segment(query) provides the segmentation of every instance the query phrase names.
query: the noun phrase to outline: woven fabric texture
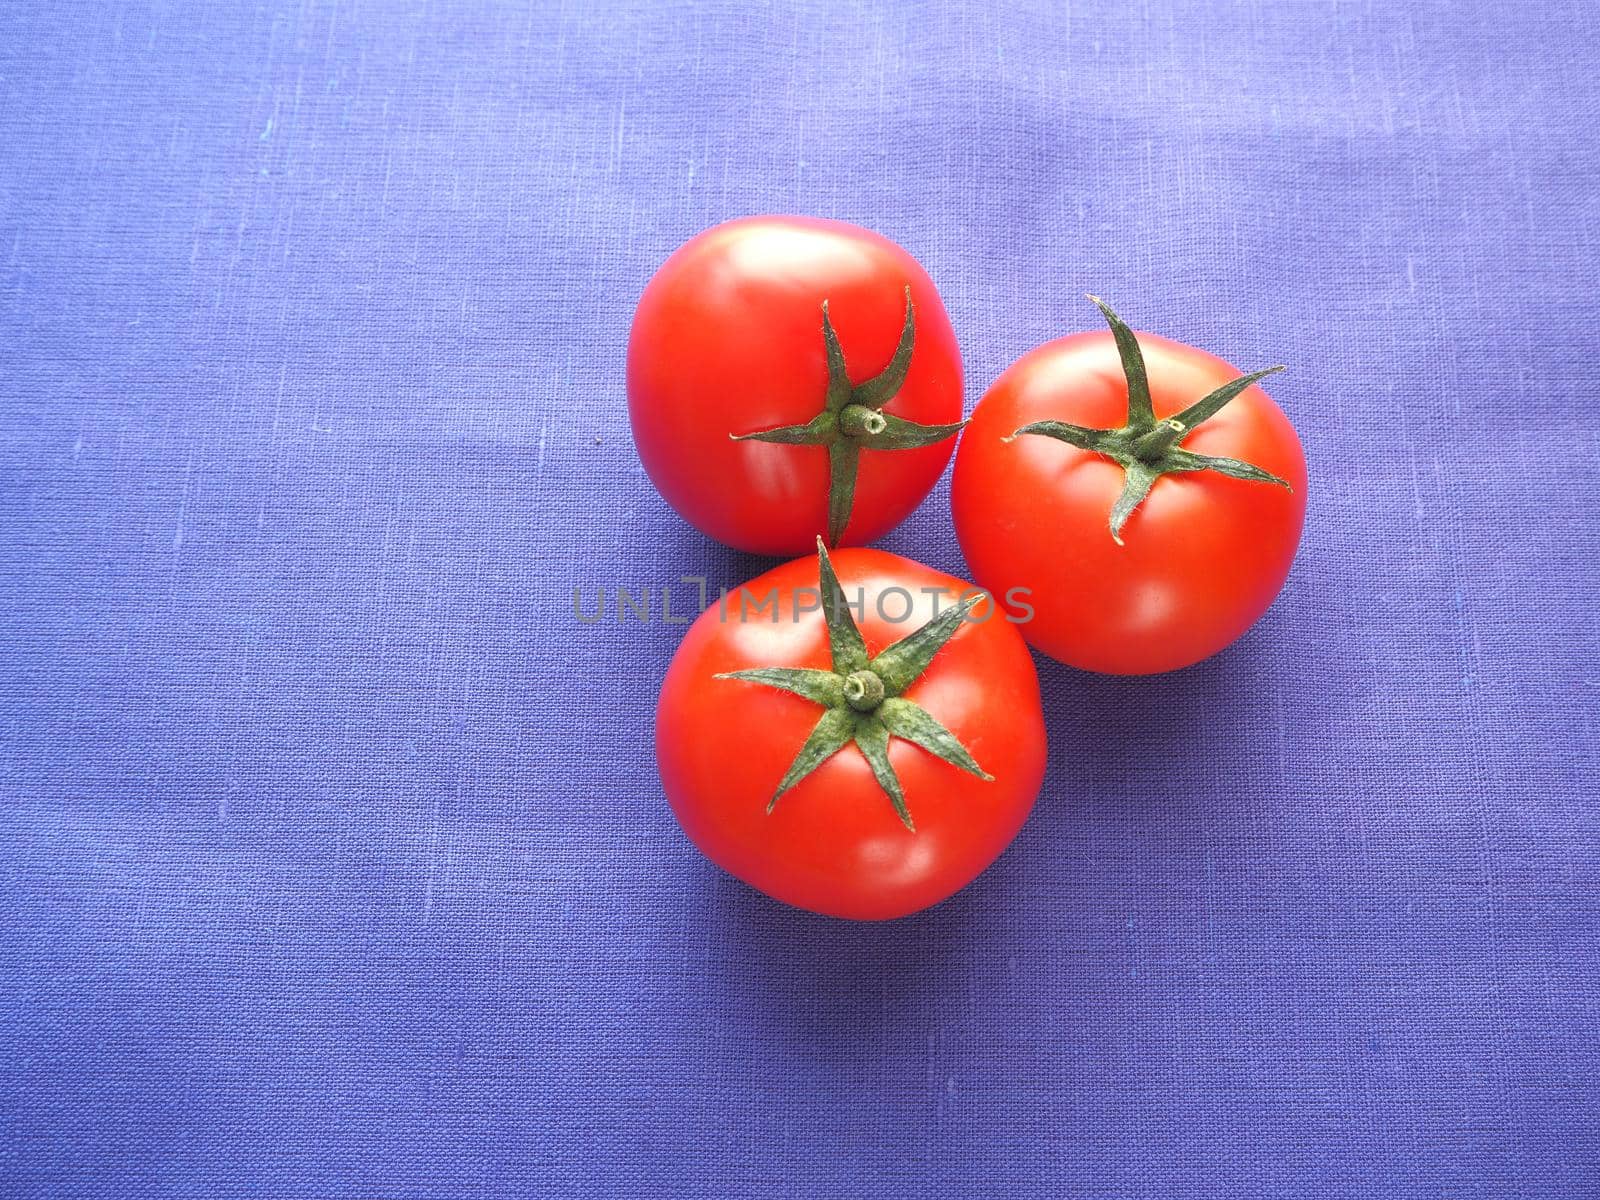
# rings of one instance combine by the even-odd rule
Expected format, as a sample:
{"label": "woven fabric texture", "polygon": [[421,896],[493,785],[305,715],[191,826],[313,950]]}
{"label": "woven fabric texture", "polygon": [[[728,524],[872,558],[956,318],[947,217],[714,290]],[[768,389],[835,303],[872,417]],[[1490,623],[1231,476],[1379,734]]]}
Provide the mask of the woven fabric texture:
{"label": "woven fabric texture", "polygon": [[[52,0],[0,12],[0,1193],[8,1197],[1572,1197],[1600,1195],[1600,823],[1596,763],[1596,254],[1600,247],[1600,11],[1590,0],[900,4]],[[772,563],[711,545],[663,504],[638,466],[627,424],[622,362],[634,301],[655,267],[687,237],[726,218],[771,210],[834,216],[879,229],[927,264],[963,342],[970,406],[1004,367],[1040,341],[1099,324],[1083,293],[1106,295],[1130,320],[1249,367],[1288,363],[1270,389],[1301,430],[1312,469],[1306,537],[1283,596],[1253,632],[1218,658],[1169,677],[1119,681],[1039,663],[1052,740],[1048,784],[1016,845],[957,899],[900,923],[851,925],[783,909],[707,865],[671,819],[653,764],[653,704],[678,628],[572,619],[572,588],[739,583]],[[882,546],[961,575],[945,483]]]}

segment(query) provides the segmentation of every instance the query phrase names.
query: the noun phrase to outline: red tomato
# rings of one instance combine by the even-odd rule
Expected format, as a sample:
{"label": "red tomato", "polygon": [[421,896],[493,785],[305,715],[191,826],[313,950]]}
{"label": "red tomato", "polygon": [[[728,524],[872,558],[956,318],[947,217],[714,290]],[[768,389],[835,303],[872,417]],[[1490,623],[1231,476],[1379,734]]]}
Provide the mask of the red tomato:
{"label": "red tomato", "polygon": [[[1202,422],[1155,435],[1176,469],[1142,481],[1150,488],[1115,537],[1108,524],[1130,475],[1115,455],[1132,444],[1121,429],[1130,418],[1129,376],[1112,331],[1060,338],[1028,353],[1002,374],[983,398],[963,435],[953,476],[952,500],[957,536],[977,581],[999,597],[1023,587],[1034,617],[1018,626],[1031,643],[1050,656],[1076,667],[1119,675],[1172,671],[1208,657],[1235,641],[1266,611],[1285,581],[1301,535],[1306,499],[1306,466],[1300,443],[1287,417],[1259,386],[1248,386]],[[1212,354],[1150,334],[1128,334],[1141,351],[1156,428],[1240,375]],[[1036,422],[1059,422],[1104,440],[1112,455],[1050,436],[1017,432]]]}
{"label": "red tomato", "polygon": [[[937,292],[922,267],[903,249],[868,230],[831,220],[769,216],[731,221],[693,238],[670,257],[645,288],[635,316],[628,351],[627,384],[634,439],[647,472],[669,504],[704,533],[729,545],[762,554],[808,554],[820,533],[832,544],[863,543],[880,537],[905,518],[933,486],[952,454],[963,398],[957,341]],[[831,356],[824,324],[824,301],[839,353]]]}
{"label": "red tomato", "polygon": [[[802,558],[767,572],[704,613],[689,627],[663,682],[657,717],[657,757],[667,798],[687,835],[715,864],[780,901],[822,913],[857,919],[892,919],[927,907],[959,890],[999,855],[1021,828],[1040,788],[1046,759],[1046,737],[1033,661],[1018,631],[968,584],[901,557],[870,549],[845,549],[832,556],[846,602],[863,610],[846,616],[859,628],[861,658],[848,662],[850,635],[831,632],[820,608],[819,557]],[[841,729],[810,773],[782,789],[832,723]],[[809,698],[750,676],[798,678],[801,690],[823,689]],[[964,593],[980,607],[965,616],[957,609]],[[874,695],[861,682],[865,672],[881,682]],[[777,608],[757,608],[772,593]]]}

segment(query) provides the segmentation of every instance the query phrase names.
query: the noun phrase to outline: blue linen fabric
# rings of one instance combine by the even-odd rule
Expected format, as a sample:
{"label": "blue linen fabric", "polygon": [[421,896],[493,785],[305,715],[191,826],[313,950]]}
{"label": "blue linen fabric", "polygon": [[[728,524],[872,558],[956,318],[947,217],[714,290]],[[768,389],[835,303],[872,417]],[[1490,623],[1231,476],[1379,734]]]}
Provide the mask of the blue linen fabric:
{"label": "blue linen fabric", "polygon": [[[0,1073],[0,1195],[98,1197],[1568,1197],[1600,1195],[1600,818],[1596,812],[1596,251],[1600,244],[1600,13],[1591,1],[939,5],[53,0],[0,13]],[[682,240],[725,218],[770,210],[836,216],[878,229],[922,259],[941,289],[966,353],[968,402],[1025,349],[1099,322],[1082,293],[1103,293],[1131,320],[1250,367],[1287,362],[1271,389],[1303,433],[1312,476],[1305,544],[1279,603],[1235,648],[1174,676],[1121,681],[1039,663],[1052,740],[1046,790],[1014,848],[962,895],[910,920],[861,926],[785,910],[711,868],[677,830],[653,768],[653,695],[681,631],[673,625],[574,621],[572,588],[738,583],[771,563],[712,545],[668,510],[639,468],[627,427],[622,363],[632,307],[647,277]],[[944,483],[883,546],[960,574]]]}

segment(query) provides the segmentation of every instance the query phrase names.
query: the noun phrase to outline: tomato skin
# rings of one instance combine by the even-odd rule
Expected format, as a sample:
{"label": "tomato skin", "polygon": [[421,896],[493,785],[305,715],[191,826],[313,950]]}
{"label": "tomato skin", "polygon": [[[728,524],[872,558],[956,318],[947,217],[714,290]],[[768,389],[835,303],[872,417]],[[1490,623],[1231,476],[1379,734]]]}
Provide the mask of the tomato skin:
{"label": "tomato skin", "polygon": [[[923,268],[905,250],[873,232],[838,221],[788,216],[764,216],[731,221],[694,237],[671,256],[644,289],[631,330],[627,368],[628,409],[639,454],[649,476],[675,510],[710,537],[739,549],[778,556],[808,553],[827,526],[828,454],[825,447],[732,441],[729,435],[805,423],[822,410],[828,381],[820,305],[827,299],[853,383],[860,384],[887,367],[901,333],[908,284],[916,311],[916,344],[905,384],[883,411],[926,425],[959,422],[963,389],[959,348],[941,299]],[[954,437],[924,448],[862,452],[851,518],[840,544],[860,544],[881,537],[907,516],[932,488],[954,452]]]}
{"label": "tomato skin", "polygon": [[[855,919],[887,919],[906,915],[943,900],[972,880],[1004,850],[1024,824],[1041,786],[1046,758],[1046,735],[1033,661],[1015,625],[986,605],[988,619],[966,623],[904,694],[945,724],[994,779],[981,780],[896,737],[889,752],[917,829],[907,831],[856,745],[846,745],[766,810],[774,788],[824,710],[800,697],[747,682],[713,678],[717,673],[763,666],[830,667],[826,626],[818,610],[792,619],[795,590],[819,586],[815,555],[779,566],[744,586],[757,599],[777,588],[779,620],[730,594],[725,621],[714,604],[689,627],[664,679],[657,714],[657,756],[666,796],[685,833],[713,863],[778,900],[820,913]],[[950,609],[972,585],[897,556],[868,548],[835,551],[833,561],[848,600],[865,588],[866,613],[856,617],[870,654],[900,640],[935,616],[936,599],[918,589],[939,588],[938,610]],[[910,592],[914,607],[905,621],[884,620],[876,599],[896,586]],[[889,617],[898,617],[906,604],[897,592],[883,598]]]}
{"label": "tomato skin", "polygon": [[[976,580],[997,596],[1024,587],[1035,616],[1018,627],[1041,652],[1077,668],[1134,676],[1178,669],[1215,654],[1241,636],[1269,607],[1287,577],[1300,538],[1306,503],[1306,464],[1299,440],[1287,417],[1259,386],[1251,387],[1181,441],[1187,450],[1250,462],[1288,482],[1292,489],[1230,478],[1211,471],[1164,475],[1126,522],[1119,546],[1108,531],[1108,517],[1125,480],[1123,469],[1111,459],[1035,434],[1004,441],[1030,421],[1057,420],[1094,428],[1120,427],[1127,418],[1127,385],[1111,333],[1094,332],[1057,339],[1026,354],[1001,375],[983,397],[964,433],[952,478],[952,505],[958,539]],[[1139,332],[1157,419],[1170,416],[1242,373],[1214,355],[1158,336]]]}

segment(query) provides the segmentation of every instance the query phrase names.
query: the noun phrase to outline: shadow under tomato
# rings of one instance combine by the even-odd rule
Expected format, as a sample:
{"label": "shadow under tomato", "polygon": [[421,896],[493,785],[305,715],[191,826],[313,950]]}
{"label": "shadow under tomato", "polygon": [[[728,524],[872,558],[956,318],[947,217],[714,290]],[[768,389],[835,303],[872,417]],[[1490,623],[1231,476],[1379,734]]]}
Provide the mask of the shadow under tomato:
{"label": "shadow under tomato", "polygon": [[860,922],[816,915],[781,904],[705,863],[696,885],[703,891],[702,929],[723,986],[734,988],[723,1015],[736,1020],[739,1013],[756,1013],[759,1023],[778,1019],[792,1035],[818,1046],[838,1043],[842,1034],[869,1037],[900,1022],[936,1012],[966,982],[985,969],[985,958],[1001,941],[983,927],[1004,917],[1006,898],[987,885],[992,871],[953,897],[925,911],[890,921]]}
{"label": "shadow under tomato", "polygon": [[1189,675],[1164,678],[1121,679],[1090,675],[1051,663],[1041,663],[1041,682],[1051,737],[1049,781],[1045,792],[1059,794],[1068,789],[1127,790],[1131,798],[1153,802],[1172,802],[1192,793],[1183,779],[1206,754],[1212,737],[1225,736],[1238,700],[1230,694],[1229,681],[1239,677],[1237,668],[1198,666]]}
{"label": "shadow under tomato", "polygon": [[1317,666],[1278,644],[1275,624],[1284,614],[1274,610],[1232,647],[1192,667],[1158,676],[1122,677],[1091,674],[1036,656],[1050,741],[1048,776],[1033,818],[1047,828],[1062,822],[1139,818],[1173,833],[1192,819],[1245,810],[1295,789],[1285,759],[1285,737],[1291,723],[1295,693],[1304,691],[1306,674]]}
{"label": "shadow under tomato", "polygon": [[776,1029],[822,1055],[881,1036],[926,1030],[997,993],[1024,995],[1041,962],[1070,962],[1076,996],[1117,997],[1127,981],[1104,974],[1108,965],[1122,960],[1127,916],[1152,899],[1143,889],[1156,882],[1182,880],[1204,872],[1220,826],[1251,822],[1252,814],[1295,793],[1282,750],[1295,695],[1319,669],[1303,639],[1285,637],[1303,617],[1280,604],[1235,645],[1201,664],[1156,677],[1097,676],[1036,657],[1051,745],[1045,782],[1030,822],[1000,859],[962,892],[922,913],[887,922],[851,922],[803,912],[774,901],[702,860],[682,884],[698,894],[696,925],[707,955],[706,998],[719,1019],[757,1036]]}
{"label": "shadow under tomato", "polygon": [[1135,839],[1141,855],[1169,855],[1177,866],[1201,851],[1200,827],[1218,818],[1214,795],[1223,787],[1236,803],[1250,791],[1246,776],[1260,770],[1261,750],[1277,729],[1274,655],[1268,641],[1247,637],[1229,651],[1188,669],[1162,676],[1127,678],[1092,675],[1039,658],[1038,664],[1051,748],[1046,781],[1033,815],[1015,843],[973,884],[930,910],[888,922],[852,922],[805,913],[776,902],[704,862],[693,886],[702,891],[703,928],[728,993],[727,1016],[756,1011],[762,1021],[778,1019],[799,1039],[819,1046],[835,1044],[842,1033],[868,1036],[902,1021],[950,1011],[952,997],[984,993],[1014,969],[1017,947],[1055,945],[1075,957],[1095,935],[1106,893],[1092,882],[1108,864],[1079,862],[1066,852]]}

